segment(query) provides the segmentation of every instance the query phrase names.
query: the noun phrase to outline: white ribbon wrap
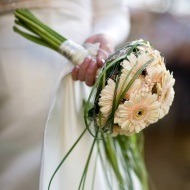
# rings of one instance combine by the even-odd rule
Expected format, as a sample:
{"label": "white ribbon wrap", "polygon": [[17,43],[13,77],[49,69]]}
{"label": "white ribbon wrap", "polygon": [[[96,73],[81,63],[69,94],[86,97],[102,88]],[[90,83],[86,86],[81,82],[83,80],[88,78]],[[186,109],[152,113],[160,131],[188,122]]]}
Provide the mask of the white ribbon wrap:
{"label": "white ribbon wrap", "polygon": [[79,65],[79,64],[83,63],[83,62],[86,57],[90,57],[95,58],[97,54],[98,50],[100,46],[100,43],[90,44],[91,43],[86,43],[85,42],[84,47],[79,45],[74,42],[70,40],[65,40],[67,41],[63,42],[59,48],[59,52],[63,55],[70,61],[75,65]]}

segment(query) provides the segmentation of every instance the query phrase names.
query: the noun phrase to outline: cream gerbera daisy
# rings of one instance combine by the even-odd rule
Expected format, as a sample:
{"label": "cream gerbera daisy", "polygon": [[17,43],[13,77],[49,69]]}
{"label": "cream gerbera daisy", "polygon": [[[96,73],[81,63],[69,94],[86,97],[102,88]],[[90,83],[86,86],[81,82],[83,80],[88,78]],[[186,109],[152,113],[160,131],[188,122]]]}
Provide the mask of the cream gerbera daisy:
{"label": "cream gerbera daisy", "polygon": [[116,137],[118,135],[126,135],[127,136],[132,134],[133,133],[129,134],[129,132],[125,130],[124,130],[118,125],[115,124],[113,127],[113,130],[111,135],[114,137]]}
{"label": "cream gerbera daisy", "polygon": [[[127,55],[128,60],[124,60],[122,64],[121,64],[123,68],[122,72],[125,73],[129,73],[131,71],[131,76],[131,77],[135,75],[138,70],[145,64],[153,58],[151,55],[144,52],[140,52],[142,53],[137,56],[137,58],[132,52],[128,57]],[[132,69],[133,69],[132,72],[131,69]],[[136,67],[135,65],[136,63]]]}
{"label": "cream gerbera daisy", "polygon": [[114,94],[115,88],[115,82],[111,79],[110,79],[106,82],[108,83],[103,89],[100,94],[100,96],[98,104],[101,107],[100,110],[102,112],[103,116],[107,118],[111,112],[112,108]]}
{"label": "cream gerbera daisy", "polygon": [[117,111],[116,112],[114,120],[114,123],[118,124],[122,129],[126,131],[125,135],[126,134],[130,135],[131,134],[137,132],[137,133],[143,129],[150,124],[155,123],[158,119],[160,104],[157,100],[157,95],[155,94],[147,94],[143,96],[142,96],[138,94],[132,93],[129,101],[127,101],[119,106]]}
{"label": "cream gerbera daisy", "polygon": [[[114,137],[116,137],[118,135],[124,135],[125,134],[125,130],[121,129],[121,127],[119,125],[115,124],[114,124],[112,133],[110,134]],[[101,116],[102,117],[98,117],[96,118],[96,122],[98,126],[98,127],[102,128],[105,127],[106,121],[107,119],[105,117]]]}
{"label": "cream gerbera daisy", "polygon": [[173,78],[173,74],[170,74],[170,73],[168,70],[164,75],[162,79],[162,81],[160,85],[160,93],[158,93],[159,97],[158,95],[158,100],[161,104],[160,114],[159,119],[163,118],[168,112],[171,105],[173,101],[174,97],[174,91],[173,87],[175,83],[175,79]]}
{"label": "cream gerbera daisy", "polygon": [[[116,84],[112,79],[109,79],[107,84],[102,91],[101,91],[98,105],[100,106],[100,111],[102,112],[103,116],[107,118],[111,112],[112,108],[114,95]],[[117,88],[116,97],[117,99],[122,89],[122,93],[124,91],[128,84],[131,80],[131,78],[130,77],[126,79],[126,75],[124,74],[123,73],[120,77],[119,84]],[[126,100],[128,100],[129,99],[130,93],[142,88],[142,82],[140,79],[136,79],[128,90],[123,98]]]}
{"label": "cream gerbera daisy", "polygon": [[141,52],[145,52],[145,53],[150,55],[150,56],[154,58],[154,59],[151,64],[151,65],[155,65],[165,67],[164,57],[161,56],[160,52],[151,47],[151,46],[148,42],[148,44],[143,43],[142,45],[137,47]]}
{"label": "cream gerbera daisy", "polygon": [[127,73],[128,74],[137,62],[138,61],[136,56],[132,53],[128,56],[127,55],[128,60],[124,60],[121,64],[121,66],[125,69],[122,69],[122,73]]}
{"label": "cream gerbera daisy", "polygon": [[118,135],[122,135],[121,131],[121,127],[117,125],[114,125],[113,127],[112,136],[116,137]]}
{"label": "cream gerbera daisy", "polygon": [[161,82],[161,78],[166,71],[166,69],[164,67],[160,66],[149,65],[146,69],[147,73],[148,76],[149,74],[149,78],[150,76],[152,82]]}
{"label": "cream gerbera daisy", "polygon": [[162,57],[159,51],[155,50],[150,53],[150,54],[153,58],[154,56],[154,60],[152,64],[153,65],[157,65],[162,67],[166,69],[165,64],[164,57]]}
{"label": "cream gerbera daisy", "polygon": [[[124,99],[128,100],[130,98],[130,94],[133,92],[137,92],[141,89],[142,89],[144,83],[143,79],[141,79],[140,77],[136,79],[132,84],[125,94]],[[131,80],[133,78],[129,77],[128,77],[126,81],[126,77],[128,75],[124,73],[122,73],[120,77],[119,86],[118,88],[119,90],[118,89],[119,93],[122,89],[122,93],[123,92]]]}
{"label": "cream gerbera daisy", "polygon": [[149,90],[149,92],[153,93],[157,93],[158,92],[157,85],[157,84],[161,84],[162,80],[163,77],[166,71],[163,67],[159,67],[155,68],[154,66],[149,66],[146,68],[147,74],[145,77],[145,82],[148,86]]}
{"label": "cream gerbera daisy", "polygon": [[170,107],[171,106],[174,99],[174,97],[175,93],[173,88],[168,88],[166,92],[163,94],[166,95],[161,97],[163,98],[162,101],[160,108],[159,119],[163,118],[164,116],[168,114]]}

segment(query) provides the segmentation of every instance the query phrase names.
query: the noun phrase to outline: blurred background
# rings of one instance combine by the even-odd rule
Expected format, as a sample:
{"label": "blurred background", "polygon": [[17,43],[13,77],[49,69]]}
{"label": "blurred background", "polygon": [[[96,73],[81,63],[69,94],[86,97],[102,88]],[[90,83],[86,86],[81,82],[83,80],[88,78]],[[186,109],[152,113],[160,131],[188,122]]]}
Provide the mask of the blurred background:
{"label": "blurred background", "polygon": [[126,0],[126,5],[129,7],[131,15],[131,30],[130,35],[127,41],[141,38],[150,41],[154,48],[159,50],[166,59],[167,66],[170,71],[173,71],[174,77],[176,79],[175,88],[175,99],[168,115],[158,123],[151,126],[145,130],[145,158],[150,177],[151,190],[190,190],[190,0]]}

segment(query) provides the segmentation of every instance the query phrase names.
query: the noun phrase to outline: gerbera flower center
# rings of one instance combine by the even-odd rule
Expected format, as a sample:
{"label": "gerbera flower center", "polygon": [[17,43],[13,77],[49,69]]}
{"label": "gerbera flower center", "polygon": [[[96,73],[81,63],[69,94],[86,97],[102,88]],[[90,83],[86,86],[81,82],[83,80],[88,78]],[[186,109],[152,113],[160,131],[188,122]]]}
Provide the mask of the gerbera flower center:
{"label": "gerbera flower center", "polygon": [[135,111],[134,118],[137,119],[141,119],[145,116],[146,112],[146,109],[144,108],[137,108]]}
{"label": "gerbera flower center", "polygon": [[142,72],[142,74],[145,78],[147,75],[148,74],[146,69],[145,68]]}
{"label": "gerbera flower center", "polygon": [[155,83],[152,89],[152,94],[156,93],[155,94],[157,93],[157,88]]}

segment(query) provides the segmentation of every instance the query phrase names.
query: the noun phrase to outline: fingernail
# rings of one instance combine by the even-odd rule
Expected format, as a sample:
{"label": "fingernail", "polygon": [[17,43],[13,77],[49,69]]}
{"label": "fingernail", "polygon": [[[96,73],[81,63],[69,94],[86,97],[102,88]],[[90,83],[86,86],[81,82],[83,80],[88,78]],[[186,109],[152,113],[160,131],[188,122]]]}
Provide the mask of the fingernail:
{"label": "fingernail", "polygon": [[105,60],[103,59],[101,59],[102,63],[105,63]]}
{"label": "fingernail", "polygon": [[88,59],[89,60],[93,59],[92,58],[92,56],[89,55],[85,57]]}
{"label": "fingernail", "polygon": [[95,63],[96,63],[96,59],[92,58],[92,62]]}

